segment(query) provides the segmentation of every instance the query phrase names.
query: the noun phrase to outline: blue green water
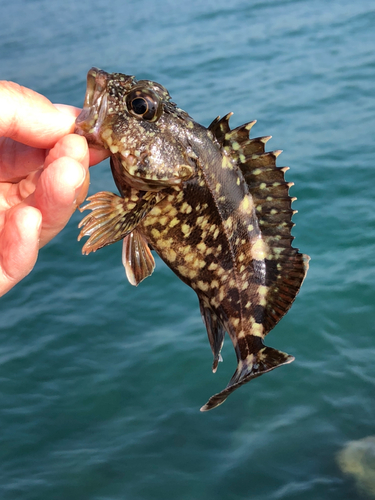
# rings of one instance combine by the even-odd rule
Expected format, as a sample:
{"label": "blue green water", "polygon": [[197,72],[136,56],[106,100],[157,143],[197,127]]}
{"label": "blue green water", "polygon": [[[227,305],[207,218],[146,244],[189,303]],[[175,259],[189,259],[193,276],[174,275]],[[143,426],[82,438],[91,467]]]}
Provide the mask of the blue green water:
{"label": "blue green water", "polygon": [[[175,102],[206,126],[214,118],[233,110],[232,126],[257,118],[253,136],[273,135],[268,147],[284,150],[277,164],[291,166],[286,178],[295,183],[295,245],[312,257],[310,272],[291,311],[267,337],[267,344],[293,354],[297,360],[240,388],[219,409],[203,414],[198,411],[210,396],[224,387],[235,369],[235,357],[228,339],[224,348],[224,360],[215,376],[211,371],[212,357],[195,295],[158,259],[155,274],[136,289],[126,282],[121,262],[120,243],[83,258],[76,227],[82,215],[76,213],[64,231],[41,252],[34,272],[0,301],[0,498],[6,500],[167,500],[292,500],[348,500],[368,498],[337,465],[336,455],[348,441],[375,435],[375,154],[375,8],[372,1],[249,0],[180,2],[141,0],[87,1],[0,1],[0,78],[12,80],[47,95],[52,101],[82,106],[87,70],[92,66],[154,79],[168,88]],[[115,190],[107,162],[92,169],[91,193],[104,189]]]}

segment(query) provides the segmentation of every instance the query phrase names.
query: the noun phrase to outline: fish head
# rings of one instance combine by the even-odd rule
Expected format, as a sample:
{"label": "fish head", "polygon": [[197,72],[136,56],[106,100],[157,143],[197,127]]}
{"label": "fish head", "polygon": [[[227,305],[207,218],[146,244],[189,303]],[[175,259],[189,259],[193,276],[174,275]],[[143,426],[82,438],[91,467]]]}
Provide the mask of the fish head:
{"label": "fish head", "polygon": [[119,73],[108,73],[93,67],[87,74],[87,87],[83,109],[76,121],[75,133],[85,136],[91,147],[109,149],[117,167],[123,169],[122,175],[129,185],[135,188],[149,190],[167,186],[177,185],[191,177],[196,170],[195,155],[189,144],[189,130],[194,127],[194,123],[187,113],[181,110],[173,103],[167,90],[160,84],[147,80],[136,81],[135,77]]}

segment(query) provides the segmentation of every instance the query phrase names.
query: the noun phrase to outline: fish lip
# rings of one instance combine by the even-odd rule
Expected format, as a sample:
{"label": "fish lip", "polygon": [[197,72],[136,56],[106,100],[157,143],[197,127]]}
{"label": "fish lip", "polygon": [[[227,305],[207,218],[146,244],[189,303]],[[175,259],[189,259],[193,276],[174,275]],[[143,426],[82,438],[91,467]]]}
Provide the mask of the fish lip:
{"label": "fish lip", "polygon": [[106,93],[107,89],[108,73],[93,66],[88,72],[87,77],[87,84],[83,108],[81,112],[76,119],[74,132],[79,135],[85,136],[89,144],[94,147],[101,148],[105,147],[100,137],[99,132],[107,114],[108,105]]}

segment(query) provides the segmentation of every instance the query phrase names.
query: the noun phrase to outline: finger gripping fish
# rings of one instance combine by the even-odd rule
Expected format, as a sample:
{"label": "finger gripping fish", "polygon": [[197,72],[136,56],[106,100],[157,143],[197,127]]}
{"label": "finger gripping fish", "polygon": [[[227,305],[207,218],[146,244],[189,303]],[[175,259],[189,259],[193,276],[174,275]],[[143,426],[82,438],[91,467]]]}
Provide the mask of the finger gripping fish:
{"label": "finger gripping fish", "polygon": [[111,168],[120,196],[107,192],[100,192],[88,198],[89,203],[83,208],[92,210],[81,222],[79,239],[89,236],[82,253],[86,254],[123,239],[123,261],[129,282],[135,286],[152,273],[155,265],[150,248],[154,249],[180,279],[195,290],[213,354],[213,372],[217,369],[225,332],[230,335],[238,361],[237,368],[227,387],[212,397],[200,410],[209,410],[223,403],[230,393],[248,381],[279,366],[294,361],[292,356],[264,345],[263,339],[285,314],[296,297],[307,271],[309,258],[292,247],[292,200],[288,192],[292,183],[285,182],[284,173],[288,168],[276,168],[276,159],[281,151],[265,152],[265,144],[271,137],[248,138],[255,120],[232,130],[229,126],[230,114],[214,120],[208,128],[201,126],[171,101],[167,90],[157,83],[118,73],[110,74],[93,67],[88,73],[87,88],[83,110],[76,120],[76,133],[85,136],[91,146],[110,149],[111,155]]}

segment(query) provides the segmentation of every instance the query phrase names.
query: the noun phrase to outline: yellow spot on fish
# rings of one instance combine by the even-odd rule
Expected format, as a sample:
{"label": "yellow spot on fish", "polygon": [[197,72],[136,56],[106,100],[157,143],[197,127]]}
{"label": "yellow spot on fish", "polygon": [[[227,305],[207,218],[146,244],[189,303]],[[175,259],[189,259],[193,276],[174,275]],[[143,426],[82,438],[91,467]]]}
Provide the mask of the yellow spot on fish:
{"label": "yellow spot on fish", "polygon": [[217,269],[218,266],[219,265],[213,262],[208,266],[208,270],[211,271],[213,271]]}
{"label": "yellow spot on fish", "polygon": [[192,208],[188,203],[184,202],[181,207],[180,211],[183,213],[189,214],[192,210]]}
{"label": "yellow spot on fish", "polygon": [[260,237],[253,245],[251,249],[251,255],[253,259],[258,260],[264,260],[268,254],[269,250],[267,245]]}
{"label": "yellow spot on fish", "polygon": [[218,237],[219,233],[219,229],[217,228],[214,233],[213,236],[214,240],[215,239]]}
{"label": "yellow spot on fish", "polygon": [[186,254],[184,258],[187,263],[192,262],[194,258],[195,257],[193,253],[190,253]]}
{"label": "yellow spot on fish", "polygon": [[252,335],[260,337],[263,337],[263,332],[264,330],[263,325],[258,323],[254,322],[253,326],[252,324],[251,333]]}
{"label": "yellow spot on fish", "polygon": [[153,225],[157,223],[158,221],[158,217],[154,217],[148,216],[145,220],[145,225]]}
{"label": "yellow spot on fish", "polygon": [[181,265],[179,266],[177,266],[177,271],[183,276],[188,276],[190,270],[186,267]]}
{"label": "yellow spot on fish", "polygon": [[151,233],[154,238],[158,238],[160,237],[160,233],[157,229],[153,228],[151,231]]}
{"label": "yellow spot on fish", "polygon": [[173,262],[176,260],[176,253],[173,249],[169,249],[166,253],[166,258],[167,256],[168,261]]}
{"label": "yellow spot on fish", "polygon": [[110,147],[110,152],[111,150],[112,154],[116,154],[117,153],[119,149],[117,145],[115,145],[111,144]]}
{"label": "yellow spot on fish", "polygon": [[225,225],[227,229],[232,229],[233,223],[233,219],[231,216],[225,221]]}
{"label": "yellow spot on fish", "polygon": [[173,239],[172,238],[166,239],[161,238],[158,242],[158,246],[162,249],[169,249],[173,243]]}
{"label": "yellow spot on fish", "polygon": [[169,223],[169,227],[172,228],[178,224],[180,222],[178,218],[173,218],[171,222]]}
{"label": "yellow spot on fish", "polygon": [[197,246],[197,249],[201,251],[202,253],[205,252],[205,251],[207,247],[205,243],[204,242],[200,242]]}
{"label": "yellow spot on fish", "polygon": [[206,265],[205,261],[197,257],[196,257],[193,263],[193,267],[196,268],[202,269]]}
{"label": "yellow spot on fish", "polygon": [[161,210],[160,208],[156,206],[156,208],[155,206],[152,210],[152,215],[157,216],[155,215],[159,215],[161,214]]}
{"label": "yellow spot on fish", "polygon": [[190,235],[192,229],[191,228],[191,227],[186,224],[182,224],[181,229],[181,230],[184,234],[186,238],[187,237]]}
{"label": "yellow spot on fish", "polygon": [[241,202],[239,206],[239,210],[240,210],[243,212],[249,212],[249,210],[253,208],[253,204],[252,201],[249,196],[246,195]]}
{"label": "yellow spot on fish", "polygon": [[198,274],[194,269],[190,269],[192,270],[189,270],[188,277],[193,280],[194,279],[198,276]]}
{"label": "yellow spot on fish", "polygon": [[209,287],[209,284],[200,280],[200,281],[197,282],[197,285],[200,290],[204,291],[208,291]]}
{"label": "yellow spot on fish", "polygon": [[216,301],[218,300],[214,297],[212,297],[210,301],[211,304],[215,307],[219,307],[220,305],[219,301]]}
{"label": "yellow spot on fish", "polygon": [[222,168],[225,169],[233,169],[233,166],[231,162],[227,156],[225,154],[223,157],[222,164]]}
{"label": "yellow spot on fish", "polygon": [[200,226],[202,229],[206,227],[206,226],[209,222],[207,218],[205,218],[200,225]]}

